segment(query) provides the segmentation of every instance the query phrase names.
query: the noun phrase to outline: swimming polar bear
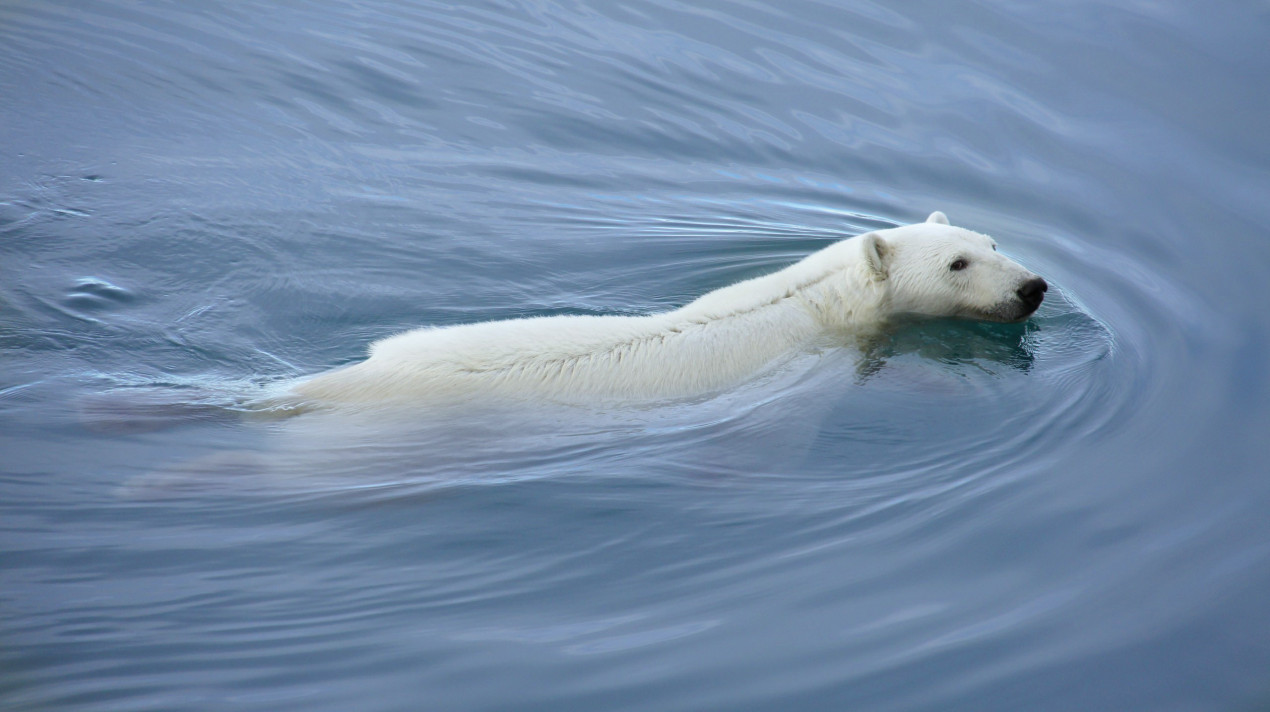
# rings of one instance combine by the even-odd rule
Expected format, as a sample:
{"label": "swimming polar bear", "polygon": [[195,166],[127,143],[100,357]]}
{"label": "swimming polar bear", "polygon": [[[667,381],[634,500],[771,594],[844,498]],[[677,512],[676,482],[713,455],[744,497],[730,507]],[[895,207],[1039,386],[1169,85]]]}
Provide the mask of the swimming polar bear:
{"label": "swimming polar bear", "polygon": [[943,213],[935,212],[923,223],[871,232],[835,243],[782,270],[713,291],[680,308],[643,316],[546,316],[414,330],[373,343],[367,360],[287,384],[280,396],[268,400],[269,406],[291,412],[315,407],[462,401],[482,397],[534,398],[560,402],[659,400],[706,394],[740,382],[810,346],[827,334],[866,335],[901,315],[953,317],[1002,322],[1025,321],[1041,304],[1048,286],[1042,278],[996,252],[996,242],[984,235],[950,225]]}

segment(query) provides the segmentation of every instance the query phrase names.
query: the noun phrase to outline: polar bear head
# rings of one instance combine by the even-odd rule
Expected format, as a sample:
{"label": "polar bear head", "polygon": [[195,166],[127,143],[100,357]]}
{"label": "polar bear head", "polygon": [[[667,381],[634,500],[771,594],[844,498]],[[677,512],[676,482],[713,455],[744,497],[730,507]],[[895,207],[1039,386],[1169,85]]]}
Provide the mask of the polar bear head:
{"label": "polar bear head", "polygon": [[1000,322],[1017,322],[1028,318],[1041,304],[1048,286],[1045,280],[997,252],[995,241],[984,235],[950,225],[943,212],[934,212],[926,222],[862,235],[861,241],[867,269],[884,290],[885,311],[892,315],[917,315],[966,318]]}

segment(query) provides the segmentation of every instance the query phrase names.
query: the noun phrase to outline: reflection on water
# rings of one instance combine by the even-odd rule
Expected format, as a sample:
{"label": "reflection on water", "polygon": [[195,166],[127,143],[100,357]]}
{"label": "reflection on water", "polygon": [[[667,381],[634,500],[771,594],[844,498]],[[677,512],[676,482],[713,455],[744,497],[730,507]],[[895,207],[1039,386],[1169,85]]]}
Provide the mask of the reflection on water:
{"label": "reflection on water", "polygon": [[[258,411],[245,395],[219,403],[215,393],[147,388],[120,389],[85,397],[78,414],[90,430],[118,434],[215,424],[219,433],[231,433],[232,449],[222,438],[126,481],[119,494],[138,499],[197,495],[201,490],[233,495],[365,491],[384,497],[431,489],[558,476],[562,464],[597,473],[631,457],[656,462],[656,467],[734,478],[816,472],[826,464],[831,477],[842,468],[838,462],[818,463],[808,453],[844,402],[876,430],[884,422],[907,423],[905,416],[878,416],[878,411],[911,401],[926,409],[940,405],[992,412],[999,397],[1042,380],[1067,379],[1078,388],[1091,388],[1086,369],[1109,352],[1108,336],[1101,326],[1058,298],[1027,324],[988,324],[955,320],[925,320],[900,324],[870,339],[862,352],[852,342],[828,343],[734,389],[687,400],[621,403],[595,407],[516,400],[467,402],[442,406],[387,405],[294,412]],[[1000,432],[999,423],[982,419],[972,442],[962,432],[954,439],[909,444],[904,455],[868,466],[909,469],[909,461],[962,454],[1000,463],[1022,462],[1031,452]],[[1092,400],[1060,391],[1030,403],[1014,402],[1010,419],[1026,419],[1036,431],[1057,426],[1067,419],[1090,420],[1099,416],[1072,410]],[[1081,344],[1063,354],[1046,347],[1051,343]]]}
{"label": "reflection on water", "polygon": [[989,367],[993,363],[1027,372],[1036,358],[1033,352],[1037,327],[1034,322],[1017,325],[993,325],[941,320],[891,332],[869,344],[860,367],[861,377],[873,376],[886,366],[888,360],[903,355],[910,355],[942,362],[949,365]]}

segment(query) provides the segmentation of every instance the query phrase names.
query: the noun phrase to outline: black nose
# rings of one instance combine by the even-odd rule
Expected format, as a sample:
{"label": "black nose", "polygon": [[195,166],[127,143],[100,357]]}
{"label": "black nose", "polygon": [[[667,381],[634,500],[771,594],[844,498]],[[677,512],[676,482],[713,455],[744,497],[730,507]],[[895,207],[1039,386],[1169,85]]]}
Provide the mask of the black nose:
{"label": "black nose", "polygon": [[1030,309],[1035,310],[1043,301],[1044,295],[1048,288],[1046,281],[1042,278],[1038,277],[1034,277],[1021,285],[1016,292],[1018,296]]}

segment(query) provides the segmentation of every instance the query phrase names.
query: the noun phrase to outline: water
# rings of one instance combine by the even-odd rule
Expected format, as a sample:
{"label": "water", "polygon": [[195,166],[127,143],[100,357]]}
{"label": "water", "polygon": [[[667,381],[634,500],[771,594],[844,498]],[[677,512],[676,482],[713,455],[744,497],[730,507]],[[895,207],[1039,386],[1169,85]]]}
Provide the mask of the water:
{"label": "water", "polygon": [[[0,706],[13,710],[797,709],[940,710],[1255,710],[1270,707],[1270,519],[1267,277],[1270,272],[1270,145],[1264,139],[1270,20],[1263,3],[986,3],[748,2],[398,3],[10,2],[0,14]],[[359,359],[369,341],[416,326],[540,314],[633,314],[673,307],[715,287],[778,268],[843,235],[922,219],[933,209],[997,238],[1005,252],[1051,280],[1050,298],[1028,325],[913,324],[868,353],[826,348],[713,399],[597,411],[546,406],[268,422],[224,418],[223,406],[276,381]]]}

